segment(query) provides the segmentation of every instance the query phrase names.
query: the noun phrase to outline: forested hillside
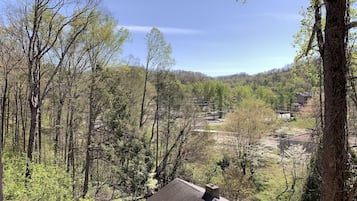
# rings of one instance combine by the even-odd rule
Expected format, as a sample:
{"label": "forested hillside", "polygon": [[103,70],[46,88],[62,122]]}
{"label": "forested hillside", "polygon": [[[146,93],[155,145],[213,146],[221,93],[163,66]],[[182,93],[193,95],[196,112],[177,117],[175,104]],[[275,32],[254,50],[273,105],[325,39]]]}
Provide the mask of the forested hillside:
{"label": "forested hillside", "polygon": [[275,69],[254,75],[241,74],[222,77],[218,77],[217,80],[227,83],[234,88],[234,91],[236,100],[242,99],[248,94],[254,94],[259,98],[270,104],[274,110],[295,111],[296,97],[297,93],[303,93],[308,92],[316,95],[320,92],[319,71],[321,65],[316,58],[313,62],[301,62],[289,65],[291,66],[279,69]]}

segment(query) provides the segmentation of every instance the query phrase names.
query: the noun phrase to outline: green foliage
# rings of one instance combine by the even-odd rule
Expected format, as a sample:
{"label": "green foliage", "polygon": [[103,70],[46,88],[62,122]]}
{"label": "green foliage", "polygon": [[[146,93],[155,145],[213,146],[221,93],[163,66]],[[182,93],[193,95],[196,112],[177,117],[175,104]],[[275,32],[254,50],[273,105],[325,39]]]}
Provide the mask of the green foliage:
{"label": "green foliage", "polygon": [[34,163],[30,164],[30,169],[32,170],[31,179],[26,179],[24,174],[26,169],[26,158],[17,156],[4,155],[4,190],[5,200],[12,200],[16,201],[29,200],[58,201],[62,201],[73,200],[72,187],[72,182],[70,177],[63,169],[49,165],[40,164]]}
{"label": "green foliage", "polygon": [[156,70],[161,69],[161,70],[169,67],[173,65],[175,62],[173,58],[171,58],[172,49],[170,44],[166,43],[164,35],[159,29],[154,27],[150,31],[146,36],[147,59],[146,64],[146,69],[151,68],[156,68]]}
{"label": "green foliage", "polygon": [[[300,12],[303,18],[301,21],[301,26],[300,30],[298,30],[294,37],[295,38],[294,45],[296,47],[298,47],[299,51],[296,57],[296,60],[298,60],[305,56],[306,53],[308,48],[309,42],[314,26],[315,20],[314,15],[314,11],[313,6],[311,6],[307,9],[305,9]],[[314,36],[311,47],[315,48],[314,49],[314,51],[309,51],[309,54],[306,56],[312,57],[316,55],[318,46],[315,38]],[[316,0],[311,0],[311,5],[315,5],[312,3]]]}
{"label": "green foliage", "polygon": [[206,128],[208,130],[217,130],[218,131],[222,129],[222,125],[207,125]]}
{"label": "green foliage", "polygon": [[228,85],[228,84],[220,82],[217,82],[215,88],[215,95],[216,93],[215,104],[217,105],[219,112],[220,110],[220,114],[219,118],[223,118],[222,117],[221,111],[222,112],[224,108],[230,108],[231,94],[231,89]]}
{"label": "green foliage", "polygon": [[[132,70],[123,75],[122,73],[126,71],[124,68],[117,72],[116,69],[108,69],[104,72],[107,77],[103,83],[104,85],[102,89],[107,103],[105,112],[103,112],[102,123],[103,121],[106,130],[105,143],[101,143],[102,138],[97,141],[102,151],[102,157],[107,159],[106,165],[102,167],[104,170],[102,175],[95,179],[104,181],[106,179],[119,186],[123,194],[132,195],[142,195],[146,189],[146,185],[152,166],[151,153],[145,145],[145,142],[140,133],[136,130],[135,123],[137,122],[137,118],[132,111],[139,111],[131,102],[136,100],[135,85],[124,88],[121,84],[121,81],[126,80],[125,75],[134,76]],[[116,175],[115,179],[112,175]]]}
{"label": "green foliage", "polygon": [[316,127],[315,124],[316,121],[315,118],[309,117],[305,115],[298,115],[294,118],[296,119],[293,121],[288,122],[288,124],[294,127],[305,129],[314,129]]}
{"label": "green foliage", "polygon": [[243,99],[247,99],[248,98],[253,97],[253,90],[251,86],[247,85],[239,85],[234,89],[233,93],[237,103],[240,103]]}
{"label": "green foliage", "polygon": [[227,121],[224,128],[228,131],[234,132],[238,135],[249,139],[249,144],[253,143],[263,135],[267,134],[271,131],[275,129],[276,122],[275,113],[264,101],[257,99],[252,98],[248,98],[241,101],[241,102],[234,112],[227,117]]}
{"label": "green foliage", "polygon": [[232,109],[233,105],[234,98],[234,93],[232,93],[232,89],[228,84],[221,81],[215,80],[205,80],[201,82],[197,82],[192,85],[192,92],[193,96],[197,102],[206,103],[210,106],[209,107],[208,110],[213,112],[218,111],[219,111],[219,118],[223,118],[222,112],[225,111]]}
{"label": "green foliage", "polygon": [[85,42],[85,47],[89,56],[89,61],[93,72],[94,68],[102,68],[107,65],[109,61],[114,63],[113,55],[121,51],[124,41],[126,41],[129,36],[129,31],[123,28],[117,29],[117,22],[110,15],[106,15],[98,11],[91,12],[90,22],[86,31],[82,36],[82,38]]}
{"label": "green foliage", "polygon": [[221,189],[222,195],[229,199],[234,200],[253,200],[257,199],[255,197],[256,189],[253,183],[249,178],[248,176],[243,174],[243,173],[239,167],[231,166],[230,165],[222,174],[222,179],[219,185]]}
{"label": "green foliage", "polygon": [[230,157],[227,156],[227,154],[224,154],[223,158],[217,162],[217,165],[222,169],[220,170],[225,171],[225,169],[229,167],[231,162],[229,161],[231,160]]}
{"label": "green foliage", "polygon": [[278,163],[276,159],[270,158],[269,157],[268,161],[265,166],[257,170],[257,172],[255,176],[255,184],[257,188],[257,193],[256,197],[260,200],[276,200],[276,196],[284,190],[285,186],[285,179],[283,173],[282,175],[282,170]]}
{"label": "green foliage", "polygon": [[185,147],[186,157],[186,162],[180,173],[180,177],[185,179],[189,181],[193,181],[193,183],[204,186],[209,181],[216,184],[218,180],[220,180],[221,173],[221,169],[219,165],[217,165],[217,161],[221,161],[223,156],[220,151],[212,151],[211,147],[214,141],[209,133],[203,133],[201,134],[196,134],[192,136],[188,139],[187,145]]}
{"label": "green foliage", "polygon": [[[234,133],[234,144],[232,148],[234,150],[234,154],[228,168],[224,171],[227,175],[223,174],[223,185],[226,184],[226,190],[231,197],[231,199],[247,199],[245,198],[253,199],[254,192],[260,188],[259,179],[256,178],[256,171],[257,173],[263,164],[262,151],[255,145],[261,137],[268,134],[275,129],[277,123],[274,111],[269,106],[266,102],[260,99],[256,99],[253,97],[243,99],[233,113],[228,116],[225,125],[224,124],[226,130]],[[223,159],[220,163],[221,168],[225,164],[227,159]],[[230,177],[232,185],[227,183]]]}
{"label": "green foliage", "polygon": [[262,86],[259,86],[255,91],[256,96],[261,100],[262,100],[266,103],[272,106],[277,102],[277,99],[276,95],[270,88]]}
{"label": "green foliage", "polygon": [[303,189],[304,191],[302,192],[300,200],[303,201],[312,201],[319,200],[320,196],[319,185],[320,187],[320,182],[321,182],[319,177],[318,165],[319,161],[318,160],[318,155],[316,151],[312,156],[310,160],[310,167],[308,170],[308,175],[303,186],[304,187]]}
{"label": "green foliage", "polygon": [[223,77],[218,78],[219,81],[230,84],[234,88],[232,91],[232,97],[235,102],[238,103],[244,98],[253,97],[263,100],[274,109],[293,111],[295,109],[293,104],[296,100],[295,99],[296,93],[301,92],[316,92],[319,88],[319,70],[321,65],[319,59],[314,59],[311,61],[300,61],[280,69],[275,69],[254,75],[239,74],[239,75]]}

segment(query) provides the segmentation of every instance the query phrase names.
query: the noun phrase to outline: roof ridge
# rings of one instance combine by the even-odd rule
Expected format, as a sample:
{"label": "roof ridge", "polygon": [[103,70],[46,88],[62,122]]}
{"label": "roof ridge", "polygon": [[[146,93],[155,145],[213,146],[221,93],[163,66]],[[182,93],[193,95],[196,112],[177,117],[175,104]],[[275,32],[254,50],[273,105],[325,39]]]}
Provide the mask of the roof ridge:
{"label": "roof ridge", "polygon": [[205,189],[202,187],[189,182],[184,180],[180,178],[176,178],[173,180],[177,180],[176,179],[182,183],[183,183],[187,186],[188,186],[193,189],[197,191],[198,192],[205,193]]}

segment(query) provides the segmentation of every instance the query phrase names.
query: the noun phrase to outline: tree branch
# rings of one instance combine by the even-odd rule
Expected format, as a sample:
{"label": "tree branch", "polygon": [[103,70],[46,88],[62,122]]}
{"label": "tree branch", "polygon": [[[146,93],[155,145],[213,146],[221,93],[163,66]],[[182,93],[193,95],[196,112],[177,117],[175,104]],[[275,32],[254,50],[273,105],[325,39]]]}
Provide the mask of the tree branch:
{"label": "tree branch", "polygon": [[309,51],[311,50],[313,40],[316,32],[315,28],[315,24],[311,34],[307,48],[305,52],[305,56],[307,56]]}
{"label": "tree branch", "polygon": [[347,26],[348,30],[349,29],[357,27],[357,21],[352,21],[354,22],[350,22]]}
{"label": "tree branch", "polygon": [[307,48],[305,52],[305,56],[307,56],[309,51],[312,49],[312,45],[315,34],[316,34],[317,41],[321,57],[323,56],[324,50],[324,40],[322,31],[321,14],[321,6],[318,1],[315,1],[314,10],[315,8],[315,22],[309,41]]}
{"label": "tree branch", "polygon": [[318,1],[315,1],[315,6],[314,4],[315,12],[315,23],[314,28],[316,32],[316,34],[319,50],[321,57],[325,56],[324,55],[324,40],[322,31],[321,14],[321,6]]}

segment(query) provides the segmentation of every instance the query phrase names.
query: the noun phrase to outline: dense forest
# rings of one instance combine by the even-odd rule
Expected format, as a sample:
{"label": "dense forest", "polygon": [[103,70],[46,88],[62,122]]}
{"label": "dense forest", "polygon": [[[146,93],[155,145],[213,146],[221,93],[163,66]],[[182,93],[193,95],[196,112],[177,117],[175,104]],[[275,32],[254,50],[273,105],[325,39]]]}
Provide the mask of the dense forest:
{"label": "dense forest", "polygon": [[[210,183],[218,185],[223,196],[231,200],[318,200],[326,189],[322,184],[320,161],[335,161],[321,157],[329,153],[319,145],[325,141],[320,138],[333,127],[325,127],[337,120],[326,117],[333,114],[328,106],[337,102],[329,102],[328,90],[335,85],[325,85],[338,77],[328,77],[326,55],[328,51],[320,39],[321,29],[321,13],[322,1],[311,1],[312,6],[306,11],[303,26],[296,36],[296,44],[302,48],[295,62],[284,67],[253,75],[242,73],[230,76],[210,77],[198,72],[171,70],[176,61],[171,57],[172,48],[162,32],[156,27],[146,34],[146,59],[142,65],[117,60],[125,42],[129,40],[130,32],[123,28],[118,29],[117,21],[110,15],[98,9],[99,1],[36,0],[29,4],[21,3],[10,5],[5,23],[0,24],[0,77],[0,180],[0,200],[144,200],[178,177],[201,186]],[[348,135],[355,135],[357,98],[355,82],[355,50],[351,39],[343,41],[347,53],[344,74],[345,85],[338,83],[339,88],[331,89],[336,93],[343,89],[337,96],[345,99],[345,105],[346,130],[339,142],[347,144]],[[356,155],[353,148],[340,150],[337,146],[331,150],[341,153],[342,167],[345,172],[342,176],[345,200],[353,200],[356,191],[355,162]],[[279,143],[298,134],[308,134],[316,145],[309,151],[305,146],[299,145],[283,148],[268,143]],[[298,94],[309,94],[308,100],[300,104]],[[289,118],[282,118],[283,114],[289,114]]]}

